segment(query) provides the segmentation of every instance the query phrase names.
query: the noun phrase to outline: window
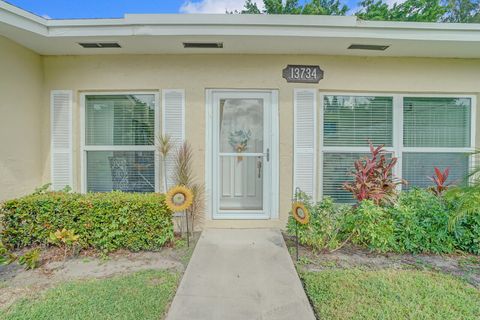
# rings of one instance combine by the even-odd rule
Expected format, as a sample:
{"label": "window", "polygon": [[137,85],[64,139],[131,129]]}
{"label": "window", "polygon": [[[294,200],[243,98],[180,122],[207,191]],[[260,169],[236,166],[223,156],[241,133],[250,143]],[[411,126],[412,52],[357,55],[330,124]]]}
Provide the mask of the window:
{"label": "window", "polygon": [[471,143],[471,98],[419,97],[403,97],[403,145],[404,149],[402,170],[403,176],[410,184],[404,186],[405,189],[415,186],[425,187],[431,184],[428,177],[433,175],[433,168],[437,167],[443,170],[450,167],[449,181],[456,184],[465,183],[465,178],[469,170],[469,159],[468,154]]}
{"label": "window", "polygon": [[432,184],[428,177],[433,175],[433,167],[438,167],[443,170],[449,166],[450,172],[449,181],[457,184],[465,182],[465,178],[469,171],[469,153],[473,150],[472,123],[473,106],[471,97],[416,96],[412,95],[345,95],[323,95],[322,131],[320,156],[322,177],[321,187],[323,195],[331,197],[339,202],[354,202],[352,195],[342,189],[343,183],[352,179],[350,175],[354,161],[369,153],[368,140],[375,145],[384,145],[387,152],[399,158],[394,174],[410,182],[404,189],[414,186],[425,187]]}
{"label": "window", "polygon": [[116,190],[127,192],[154,192],[156,188],[155,169],[155,133],[156,101],[156,94],[86,94],[85,99],[85,128],[84,147],[86,188],[86,192],[105,192]]}
{"label": "window", "polygon": [[352,179],[350,175],[353,168],[354,161],[369,153],[369,140],[375,145],[384,145],[391,151],[394,143],[393,134],[393,98],[388,96],[325,95],[323,101],[323,145],[322,149],[323,155],[323,171],[322,184],[323,195],[328,195],[338,202],[354,202],[352,195],[342,189],[343,183]]}

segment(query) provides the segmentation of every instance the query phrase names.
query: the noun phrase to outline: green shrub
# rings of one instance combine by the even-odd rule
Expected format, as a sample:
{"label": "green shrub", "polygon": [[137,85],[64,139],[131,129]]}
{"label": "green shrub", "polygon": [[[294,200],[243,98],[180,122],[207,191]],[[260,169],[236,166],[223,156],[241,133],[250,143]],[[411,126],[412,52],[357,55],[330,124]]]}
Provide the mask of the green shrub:
{"label": "green shrub", "polygon": [[1,240],[0,242],[0,265],[5,265],[9,264],[15,260],[16,258],[16,256],[8,250],[5,246]]}
{"label": "green shrub", "polygon": [[456,245],[460,250],[468,252],[475,254],[480,255],[480,212],[476,215],[468,216],[463,218],[458,222],[458,226],[453,230],[455,237]]}
{"label": "green shrub", "polygon": [[[348,239],[353,243],[379,252],[422,253],[451,253],[457,250],[480,254],[480,205],[474,205],[479,202],[480,196],[469,191],[474,199],[469,199],[465,196],[465,192],[448,192],[443,196],[438,196],[424,189],[414,188],[408,191],[401,191],[396,204],[386,205],[376,205],[372,200],[364,200],[355,207],[338,205],[333,202],[331,198],[326,197],[323,201],[313,204],[303,192],[300,197],[310,212],[310,222],[305,225],[298,225],[300,243],[318,250],[326,249],[333,250],[337,248]],[[287,229],[290,235],[295,235],[295,221],[291,216],[288,222]],[[465,209],[469,205],[468,213],[459,215],[457,211]],[[451,226],[451,220],[456,221],[454,227]]]}
{"label": "green shrub", "polygon": [[95,248],[106,253],[123,248],[134,251],[158,249],[173,238],[173,230],[172,215],[165,204],[163,195],[157,194],[138,194],[117,192],[107,193],[94,193],[82,194],[62,192],[41,192],[21,198],[8,201],[4,203],[1,209],[3,216],[1,224],[3,242],[15,248],[20,248],[37,244],[48,244],[50,233],[63,228],[74,230],[79,237],[78,242],[84,248]]}
{"label": "green shrub", "polygon": [[452,212],[449,223],[450,230],[454,233],[457,247],[462,250],[476,254],[480,254],[480,185],[475,185],[470,187],[456,187],[448,190],[445,197]]}
{"label": "green shrub", "polygon": [[18,258],[18,263],[23,266],[27,270],[36,269],[40,264],[40,253],[41,253],[39,248],[37,248],[28,251],[24,254]]}
{"label": "green shrub", "polygon": [[[345,236],[343,232],[345,216],[351,207],[335,204],[331,198],[326,197],[320,202],[313,205],[310,198],[301,192],[300,198],[304,203],[310,213],[310,222],[305,225],[298,224],[299,242],[304,245],[307,245],[317,250],[327,249],[328,250],[334,250],[340,246]],[[287,230],[290,235],[295,235],[295,220],[290,215],[287,226]]]}
{"label": "green shrub", "polygon": [[395,223],[395,232],[396,251],[402,252],[419,253],[452,253],[455,249],[455,238],[452,232],[449,231],[448,226],[451,211],[445,201],[440,197],[423,189],[414,188],[414,189],[407,191],[401,193],[397,204],[390,209],[391,215]]}
{"label": "green shrub", "polygon": [[389,210],[377,205],[372,200],[363,200],[352,213],[347,216],[347,220],[346,227],[348,232],[351,233],[351,239],[354,244],[362,245],[374,250],[382,252],[393,251],[395,248],[394,229],[394,222],[390,215]]}

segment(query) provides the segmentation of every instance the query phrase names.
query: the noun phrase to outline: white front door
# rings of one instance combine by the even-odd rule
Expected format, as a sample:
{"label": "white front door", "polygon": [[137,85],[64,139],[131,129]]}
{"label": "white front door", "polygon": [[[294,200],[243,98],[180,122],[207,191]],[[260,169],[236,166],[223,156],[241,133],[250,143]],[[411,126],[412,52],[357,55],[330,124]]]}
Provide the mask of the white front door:
{"label": "white front door", "polygon": [[212,163],[211,170],[212,193],[211,204],[214,219],[267,219],[271,217],[272,201],[272,140],[273,136],[272,115],[277,111],[273,108],[271,91],[219,91],[212,91],[210,96],[211,116],[210,124],[212,129],[211,140]]}

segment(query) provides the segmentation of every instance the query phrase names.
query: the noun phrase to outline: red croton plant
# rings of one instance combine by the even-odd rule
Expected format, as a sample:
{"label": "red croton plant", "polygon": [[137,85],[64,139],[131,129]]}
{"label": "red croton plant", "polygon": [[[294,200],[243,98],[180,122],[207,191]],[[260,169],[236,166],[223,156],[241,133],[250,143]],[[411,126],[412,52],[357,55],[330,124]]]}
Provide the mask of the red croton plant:
{"label": "red croton plant", "polygon": [[435,167],[434,168],[435,174],[431,177],[427,177],[436,185],[432,187],[431,188],[432,192],[439,196],[448,188],[450,184],[447,181],[449,174],[450,169],[448,167],[442,172],[439,168]]}
{"label": "red croton plant", "polygon": [[394,177],[392,171],[397,161],[397,157],[387,159],[383,145],[376,147],[369,141],[370,155],[355,161],[354,166],[355,170],[351,174],[353,178],[353,182],[345,182],[342,188],[352,193],[355,198],[360,202],[364,200],[371,200],[376,204],[390,203],[394,201],[397,195],[396,189],[399,184],[405,183],[405,181]]}

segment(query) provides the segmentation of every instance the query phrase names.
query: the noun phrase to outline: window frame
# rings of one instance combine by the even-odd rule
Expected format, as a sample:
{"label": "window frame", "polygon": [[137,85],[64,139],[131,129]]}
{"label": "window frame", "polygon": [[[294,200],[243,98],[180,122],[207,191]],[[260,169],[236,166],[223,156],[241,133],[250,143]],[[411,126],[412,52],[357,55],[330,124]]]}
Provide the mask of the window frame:
{"label": "window frame", "polygon": [[[155,176],[154,180],[155,184],[155,192],[160,192],[160,158],[158,150],[158,137],[161,131],[160,122],[161,113],[160,100],[160,91],[148,90],[144,91],[86,91],[80,93],[80,164],[81,186],[81,193],[87,193],[87,151],[154,151],[154,164]],[[137,146],[127,145],[114,146],[110,145],[103,146],[99,145],[86,146],[86,96],[98,96],[102,95],[106,96],[111,95],[153,95],[155,105],[154,110],[155,114],[154,119],[154,145],[141,145]]]}
{"label": "window frame", "polygon": [[[317,119],[318,123],[317,134],[317,167],[320,174],[317,178],[317,199],[323,199],[323,186],[324,174],[323,170],[325,153],[350,153],[369,152],[369,147],[324,146],[324,100],[325,96],[333,96],[337,95],[350,96],[392,97],[393,101],[392,147],[385,147],[386,151],[392,154],[399,159],[393,170],[394,175],[401,178],[402,177],[403,157],[404,152],[416,153],[414,152],[431,153],[439,152],[448,153],[470,153],[475,151],[476,141],[476,112],[477,110],[476,95],[472,94],[452,93],[445,94],[435,93],[402,93],[374,92],[364,91],[360,92],[338,91],[320,91],[318,96],[320,100],[318,104]],[[403,120],[403,102],[405,97],[442,98],[465,98],[470,99],[471,103],[470,136],[470,147],[449,148],[441,147],[403,147],[403,140],[404,125]],[[474,165],[475,157],[469,156],[469,170]],[[397,190],[401,190],[401,185],[399,185]]]}

